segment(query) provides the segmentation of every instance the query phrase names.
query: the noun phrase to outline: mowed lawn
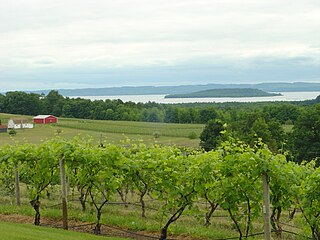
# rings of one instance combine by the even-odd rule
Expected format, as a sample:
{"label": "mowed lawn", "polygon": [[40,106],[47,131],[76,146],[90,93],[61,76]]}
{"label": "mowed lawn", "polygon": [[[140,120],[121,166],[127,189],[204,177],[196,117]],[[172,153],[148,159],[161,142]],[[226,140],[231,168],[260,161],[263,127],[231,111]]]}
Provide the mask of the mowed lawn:
{"label": "mowed lawn", "polygon": [[109,240],[125,240],[125,238],[108,237],[96,236],[91,234],[81,233],[71,231],[67,231],[58,229],[43,227],[25,224],[21,224],[4,222],[0,222],[0,239],[3,240],[104,240],[102,239]]}
{"label": "mowed lawn", "polygon": [[[0,133],[0,144],[2,145],[8,143],[10,144],[16,141],[22,142],[39,143],[44,140],[49,139],[59,134],[61,136],[67,138],[71,138],[77,135],[86,136],[90,136],[97,141],[104,141],[114,143],[119,143],[126,139],[130,139],[140,141],[147,143],[154,143],[192,147],[199,147],[199,138],[194,139],[190,139],[189,135],[193,133],[197,136],[199,136],[205,126],[201,124],[178,124],[156,123],[140,122],[118,121],[91,120],[81,119],[59,118],[59,124],[41,125],[35,125],[35,129],[18,129],[16,136],[11,137],[6,133]],[[16,117],[18,118],[23,117],[32,122],[32,116],[25,116],[6,114],[0,114],[0,118],[4,124],[7,123],[8,119]],[[156,138],[154,136],[155,133],[159,133],[160,137]]]}

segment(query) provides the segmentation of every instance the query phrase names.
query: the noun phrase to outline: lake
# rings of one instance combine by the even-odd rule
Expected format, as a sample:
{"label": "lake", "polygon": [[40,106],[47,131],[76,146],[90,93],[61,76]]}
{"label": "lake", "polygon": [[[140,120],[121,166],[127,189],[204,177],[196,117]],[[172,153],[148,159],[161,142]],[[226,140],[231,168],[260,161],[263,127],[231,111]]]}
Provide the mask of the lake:
{"label": "lake", "polygon": [[[89,99],[91,100],[120,99],[125,102],[131,101],[136,103],[140,102],[145,103],[150,101],[151,102],[171,104],[180,103],[188,103],[201,102],[206,103],[215,102],[219,103],[226,102],[254,102],[277,101],[298,101],[315,99],[320,93],[320,92],[280,92],[283,96],[261,97],[255,97],[233,98],[165,98],[164,99],[165,95],[129,95],[107,96],[80,96],[80,98]],[[77,96],[72,96],[72,98],[77,98]]]}

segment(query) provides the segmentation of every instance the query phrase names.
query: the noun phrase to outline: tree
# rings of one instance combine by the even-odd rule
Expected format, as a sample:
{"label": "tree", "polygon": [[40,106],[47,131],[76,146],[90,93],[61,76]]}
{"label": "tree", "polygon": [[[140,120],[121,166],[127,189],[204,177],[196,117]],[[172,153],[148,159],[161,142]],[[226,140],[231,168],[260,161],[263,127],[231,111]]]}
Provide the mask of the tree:
{"label": "tree", "polygon": [[[37,94],[29,94],[24,92],[16,91],[14,92],[8,92],[2,104],[3,105],[2,110],[3,111],[9,113],[21,114],[28,115],[35,115],[39,114],[42,110],[42,104],[40,100],[41,95]],[[0,103],[1,105],[1,101],[0,99]]]}
{"label": "tree", "polygon": [[44,97],[45,110],[47,114],[53,114],[51,115],[61,116],[62,114],[63,105],[64,101],[64,97],[57,92],[59,91],[53,90],[52,91],[51,90],[45,98]]}
{"label": "tree", "polygon": [[142,121],[153,122],[163,122],[164,117],[162,113],[158,108],[154,107],[153,108],[145,109],[143,110],[142,115]]}
{"label": "tree", "polygon": [[215,109],[213,108],[207,108],[200,110],[200,123],[206,123],[211,120],[216,119],[218,114],[217,113]]}
{"label": "tree", "polygon": [[0,112],[4,112],[4,108],[5,104],[4,106],[5,99],[5,96],[1,94],[0,95]]}
{"label": "tree", "polygon": [[165,111],[165,117],[164,121],[170,123],[178,123],[179,121],[179,116],[178,112],[179,112],[177,107],[175,107],[169,106]]}
{"label": "tree", "polygon": [[209,151],[217,147],[219,143],[223,140],[223,136],[222,131],[225,130],[223,123],[219,120],[210,120],[206,125],[203,131],[200,136],[200,146],[206,150],[207,151]]}
{"label": "tree", "polygon": [[304,160],[309,161],[320,156],[320,104],[313,105],[314,106],[304,110],[301,115],[298,119],[293,129],[292,137],[293,145],[293,152],[295,156],[297,162],[301,162]]}

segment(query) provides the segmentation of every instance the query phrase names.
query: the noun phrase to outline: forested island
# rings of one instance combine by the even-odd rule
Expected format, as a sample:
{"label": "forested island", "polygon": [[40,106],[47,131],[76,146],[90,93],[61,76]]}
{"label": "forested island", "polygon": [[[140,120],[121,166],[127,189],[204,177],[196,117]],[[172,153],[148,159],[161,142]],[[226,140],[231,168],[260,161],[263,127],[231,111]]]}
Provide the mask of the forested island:
{"label": "forested island", "polygon": [[282,94],[276,93],[269,93],[258,89],[252,88],[227,88],[225,89],[212,89],[183,94],[170,94],[165,96],[165,98],[212,98],[217,97],[215,98],[230,97],[263,97],[278,96]]}

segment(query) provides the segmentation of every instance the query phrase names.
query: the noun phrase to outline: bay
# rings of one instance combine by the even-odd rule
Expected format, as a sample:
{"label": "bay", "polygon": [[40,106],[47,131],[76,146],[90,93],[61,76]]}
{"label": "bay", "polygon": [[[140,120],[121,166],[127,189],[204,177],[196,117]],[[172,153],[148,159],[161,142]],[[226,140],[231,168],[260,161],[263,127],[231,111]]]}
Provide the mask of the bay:
{"label": "bay", "polygon": [[[121,99],[124,103],[129,101],[137,103],[140,102],[142,103],[151,102],[170,104],[181,103],[196,103],[194,102],[204,103],[217,102],[215,103],[232,102],[266,102],[271,101],[269,102],[276,101],[299,101],[315,99],[316,97],[320,95],[320,92],[280,92],[283,96],[259,97],[254,97],[232,98],[165,98],[166,95],[129,95],[107,96],[80,96],[79,98],[94,100],[102,100],[111,99],[109,100]],[[73,96],[70,98],[78,98],[78,96]]]}

